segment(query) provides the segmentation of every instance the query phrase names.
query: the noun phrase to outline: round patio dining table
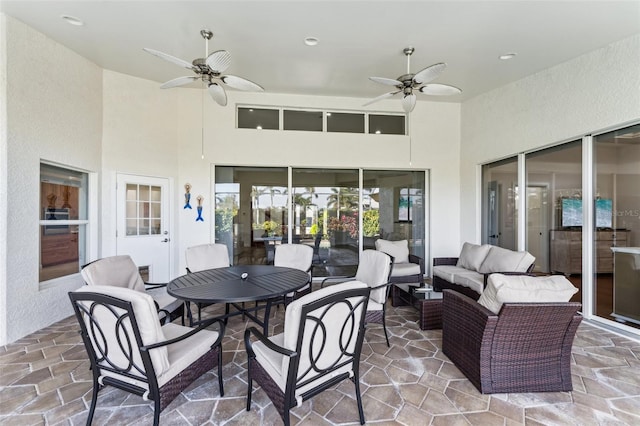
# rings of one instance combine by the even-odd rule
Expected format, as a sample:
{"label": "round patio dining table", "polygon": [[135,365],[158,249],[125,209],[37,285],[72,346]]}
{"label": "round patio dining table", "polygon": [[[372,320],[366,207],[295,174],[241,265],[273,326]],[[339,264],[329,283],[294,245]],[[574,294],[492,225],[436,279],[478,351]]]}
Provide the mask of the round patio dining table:
{"label": "round patio dining table", "polygon": [[[309,281],[309,274],[298,269],[268,265],[238,265],[228,267],[212,269],[187,274],[174,279],[167,286],[167,292],[174,297],[190,302],[203,303],[218,303],[233,304],[240,311],[229,314],[227,310],[225,317],[241,314],[246,315],[255,322],[263,326],[263,331],[267,333],[269,315],[272,303],[280,297],[304,287]],[[266,300],[266,305],[246,309],[236,303]],[[265,319],[261,320],[250,312],[265,308]]]}

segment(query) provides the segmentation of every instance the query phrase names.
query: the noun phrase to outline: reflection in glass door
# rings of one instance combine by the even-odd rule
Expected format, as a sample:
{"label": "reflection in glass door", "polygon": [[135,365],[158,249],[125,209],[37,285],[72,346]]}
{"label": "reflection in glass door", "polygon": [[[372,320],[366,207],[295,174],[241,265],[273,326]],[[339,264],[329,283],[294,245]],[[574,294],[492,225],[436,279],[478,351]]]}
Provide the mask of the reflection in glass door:
{"label": "reflection in glass door", "polygon": [[513,250],[517,250],[517,202],[518,194],[517,157],[507,159],[482,166],[482,186],[483,190],[482,201],[482,243],[490,244]]}

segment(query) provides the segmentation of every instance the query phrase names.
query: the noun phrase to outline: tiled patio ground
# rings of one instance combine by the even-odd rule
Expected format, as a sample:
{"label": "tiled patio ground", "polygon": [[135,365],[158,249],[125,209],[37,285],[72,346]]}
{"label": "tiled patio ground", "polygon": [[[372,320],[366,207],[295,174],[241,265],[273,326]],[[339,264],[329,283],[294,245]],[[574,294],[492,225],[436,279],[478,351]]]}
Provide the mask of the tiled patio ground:
{"label": "tiled patio ground", "polygon": [[[640,424],[640,343],[616,335],[585,324],[580,326],[573,348],[573,392],[553,393],[481,395],[441,351],[441,331],[422,331],[416,326],[417,312],[408,307],[390,308],[387,315],[392,346],[387,348],[380,326],[374,325],[367,330],[361,364],[361,386],[367,423],[419,425],[636,425]],[[75,319],[71,317],[0,349],[0,425],[80,425],[86,423],[91,387],[89,366],[77,329]],[[242,340],[246,323],[236,316],[230,320],[224,340],[224,364],[225,398],[219,398],[216,376],[212,370],[195,382],[165,409],[160,418],[162,425],[191,425],[282,424],[279,416],[261,389],[254,389],[252,411],[246,412],[246,357]],[[347,381],[292,410],[292,423],[308,425],[357,424],[358,418],[352,383]],[[108,387],[100,393],[94,425],[152,424],[152,403]],[[272,318],[273,332],[282,331],[283,309],[278,309]],[[216,313],[219,307],[207,307],[208,313]]]}

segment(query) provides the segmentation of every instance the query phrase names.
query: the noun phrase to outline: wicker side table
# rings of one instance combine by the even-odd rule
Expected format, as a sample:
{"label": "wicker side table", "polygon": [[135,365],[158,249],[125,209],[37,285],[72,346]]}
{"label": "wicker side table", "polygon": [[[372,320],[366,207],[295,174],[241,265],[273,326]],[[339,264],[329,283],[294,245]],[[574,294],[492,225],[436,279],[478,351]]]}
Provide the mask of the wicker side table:
{"label": "wicker side table", "polygon": [[424,288],[418,288],[410,285],[402,284],[396,284],[392,286],[392,306],[404,306],[409,305],[415,307],[419,313],[419,317],[418,322],[421,330],[442,329],[442,293],[433,291],[424,291]]}

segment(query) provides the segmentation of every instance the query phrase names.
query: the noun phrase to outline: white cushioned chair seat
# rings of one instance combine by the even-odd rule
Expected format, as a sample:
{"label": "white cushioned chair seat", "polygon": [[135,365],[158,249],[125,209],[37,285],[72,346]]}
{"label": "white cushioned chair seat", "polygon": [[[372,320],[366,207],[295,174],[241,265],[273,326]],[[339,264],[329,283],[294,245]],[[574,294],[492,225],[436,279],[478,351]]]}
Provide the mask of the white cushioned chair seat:
{"label": "white cushioned chair seat", "polygon": [[[295,351],[300,327],[302,306],[306,304],[340,291],[355,288],[367,287],[364,283],[353,281],[338,284],[323,288],[306,295],[290,303],[287,308],[285,314],[284,332],[268,338],[275,344],[286,349]],[[265,370],[274,380],[283,392],[286,390],[286,375],[288,371],[289,357],[273,352],[259,341],[251,344],[257,360]],[[331,378],[346,372],[353,376],[352,364],[348,364],[338,369],[334,370],[331,374],[320,378],[296,390],[296,397],[301,404],[300,395],[306,391]],[[324,315],[324,322],[327,330],[338,332],[344,319],[341,314]],[[329,346],[325,348],[317,362],[320,367],[328,367],[323,364],[323,358],[335,360],[337,348],[330,346],[338,344],[338,339],[328,339]],[[300,375],[309,368],[309,355],[302,355],[299,367]],[[303,350],[308,349],[311,336],[307,333],[304,337],[302,346]],[[355,340],[351,342],[353,346],[347,349],[354,350]],[[336,309],[345,309],[341,303]]]}
{"label": "white cushioned chair seat", "polygon": [[518,252],[491,245],[489,252],[477,272],[485,273],[502,272],[526,272],[530,265],[535,261],[535,257],[526,251]]}
{"label": "white cushioned chair seat", "polygon": [[230,260],[227,246],[223,244],[204,244],[186,248],[185,256],[186,265],[190,272],[197,272],[205,270],[226,267],[230,266]]}
{"label": "white cushioned chair seat", "polygon": [[421,273],[420,265],[413,263],[402,263],[398,264],[394,263],[391,273],[391,277],[399,277],[415,275]]}
{"label": "white cushioned chair seat", "polygon": [[497,315],[500,311],[503,303],[532,303],[555,302],[568,302],[571,298],[578,290],[568,279],[561,275],[535,277],[519,275],[515,276],[499,274],[493,274],[489,276],[486,288],[477,302]]}
{"label": "white cushioned chair seat", "polygon": [[479,294],[482,294],[484,290],[484,275],[476,272],[468,271],[464,273],[459,273],[455,274],[453,283],[472,289]]}
{"label": "white cushioned chair seat", "polygon": [[371,299],[369,299],[367,306],[367,311],[381,311],[384,309],[384,305],[375,301]]}
{"label": "white cushioned chair seat", "polygon": [[375,240],[375,249],[386,253],[394,258],[394,264],[401,264],[409,262],[409,254],[408,241],[406,240],[392,241],[381,239]]}
{"label": "white cushioned chair seat", "polygon": [[472,272],[467,269],[453,265],[438,265],[434,266],[432,270],[434,275],[447,281],[453,283],[455,275],[467,273]]}
{"label": "white cushioned chair seat", "polygon": [[458,259],[456,266],[473,271],[478,271],[490,250],[491,246],[489,245],[476,245],[471,243],[465,242]]}
{"label": "white cushioned chair seat", "polygon": [[[365,283],[370,287],[374,288],[388,282],[391,265],[390,259],[388,255],[381,251],[371,250],[364,250],[361,255],[359,264],[355,278],[355,281]],[[370,299],[380,303],[385,303],[387,292],[385,288],[373,290],[370,294]]]}
{"label": "white cushioned chair seat", "polygon": [[166,287],[158,287],[160,288],[150,289],[146,291],[158,304],[160,308],[172,312],[180,307],[183,303],[183,301],[175,298],[167,293]]}

